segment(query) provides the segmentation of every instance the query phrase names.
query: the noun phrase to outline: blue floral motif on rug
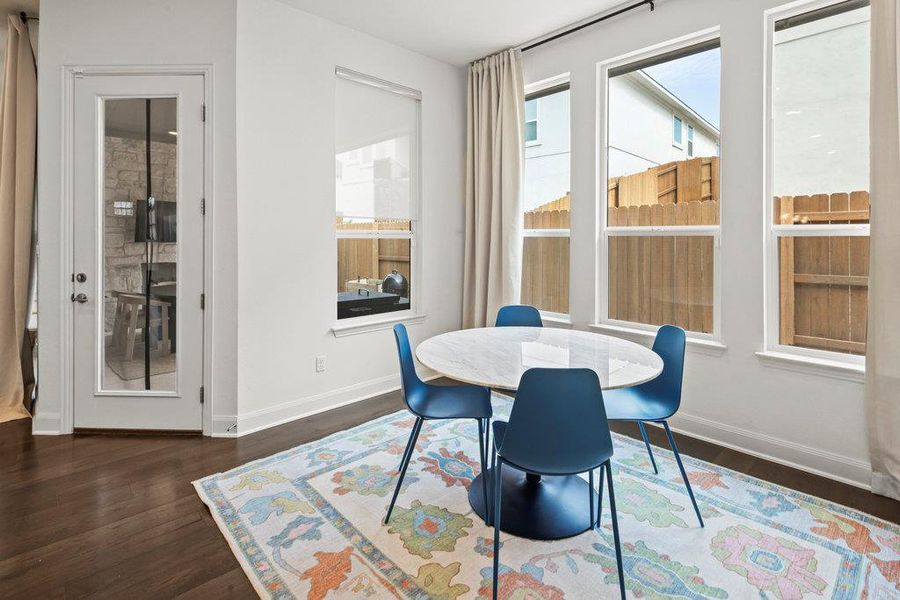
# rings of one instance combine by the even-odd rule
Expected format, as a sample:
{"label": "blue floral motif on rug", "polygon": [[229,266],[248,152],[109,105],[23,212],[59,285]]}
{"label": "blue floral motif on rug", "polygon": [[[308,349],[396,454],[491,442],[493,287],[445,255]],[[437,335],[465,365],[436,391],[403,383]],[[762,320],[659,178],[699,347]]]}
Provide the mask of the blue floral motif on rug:
{"label": "blue floral motif on rug", "polygon": [[[468,504],[466,491],[479,471],[477,428],[474,422],[444,421],[425,423],[389,525],[382,522],[396,479],[399,460],[413,423],[407,412],[400,412],[198,481],[194,484],[260,597],[277,599],[396,598],[452,600],[491,597],[493,534]],[[626,586],[629,596],[644,598],[784,599],[823,598],[900,598],[900,527],[872,516],[689,457],[683,457],[707,527],[698,527],[671,452],[655,450],[660,473],[654,475],[642,443],[616,434],[614,468]],[[511,600],[618,597],[618,582],[607,499],[599,530],[564,540],[542,543],[501,534],[500,598]],[[509,400],[495,396],[495,411],[501,419],[509,410]]]}

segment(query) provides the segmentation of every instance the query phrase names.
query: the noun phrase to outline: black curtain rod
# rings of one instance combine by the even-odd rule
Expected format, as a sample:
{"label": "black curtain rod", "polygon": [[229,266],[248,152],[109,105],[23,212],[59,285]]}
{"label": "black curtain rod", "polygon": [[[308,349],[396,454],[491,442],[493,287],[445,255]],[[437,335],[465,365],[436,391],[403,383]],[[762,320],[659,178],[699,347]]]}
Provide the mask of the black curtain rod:
{"label": "black curtain rod", "polygon": [[39,17],[35,16],[29,16],[23,11],[18,14],[19,15],[23,23],[27,22],[29,20],[39,21]]}
{"label": "black curtain rod", "polygon": [[649,4],[651,11],[655,10],[655,0],[643,0],[634,4],[623,7],[613,12],[605,14],[595,19],[536,42],[521,48],[522,53],[576,32],[593,25]]}

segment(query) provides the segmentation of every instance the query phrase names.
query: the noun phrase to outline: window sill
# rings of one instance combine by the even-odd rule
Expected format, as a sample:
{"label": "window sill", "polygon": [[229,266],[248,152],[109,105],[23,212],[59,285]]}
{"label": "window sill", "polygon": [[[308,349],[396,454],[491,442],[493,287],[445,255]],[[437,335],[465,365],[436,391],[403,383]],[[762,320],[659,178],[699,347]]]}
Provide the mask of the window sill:
{"label": "window sill", "polygon": [[[423,322],[426,318],[428,314],[408,314],[396,316],[384,317],[376,319],[349,323],[346,324],[342,323],[335,324],[331,329],[332,334],[337,338],[392,328],[394,324],[402,322],[406,324],[415,324]],[[363,320],[366,317],[356,317]]]}
{"label": "window sill", "polygon": [[541,320],[545,326],[571,328],[572,324],[570,315],[555,313],[548,313],[541,311]]}
{"label": "window sill", "polygon": [[[650,341],[654,340],[656,335],[655,331],[632,327],[608,324],[590,324],[590,329],[624,337],[633,341]],[[688,350],[715,356],[720,356],[727,350],[727,346],[718,340],[693,336],[688,331],[686,341]]]}
{"label": "window sill", "polygon": [[770,351],[762,351],[755,353],[762,361],[773,367],[809,374],[824,376],[861,383],[865,381],[865,365],[849,363],[845,361],[825,359],[798,355],[786,352]]}

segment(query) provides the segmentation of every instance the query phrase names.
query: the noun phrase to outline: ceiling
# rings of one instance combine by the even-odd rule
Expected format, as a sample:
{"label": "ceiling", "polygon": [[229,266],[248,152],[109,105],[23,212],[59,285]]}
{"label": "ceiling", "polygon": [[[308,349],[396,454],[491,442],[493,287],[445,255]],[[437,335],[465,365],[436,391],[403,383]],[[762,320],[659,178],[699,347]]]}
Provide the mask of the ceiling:
{"label": "ceiling", "polygon": [[422,54],[451,64],[462,65],[508,47],[517,45],[622,4],[624,0],[566,0],[551,2],[542,0],[280,0],[285,3]]}

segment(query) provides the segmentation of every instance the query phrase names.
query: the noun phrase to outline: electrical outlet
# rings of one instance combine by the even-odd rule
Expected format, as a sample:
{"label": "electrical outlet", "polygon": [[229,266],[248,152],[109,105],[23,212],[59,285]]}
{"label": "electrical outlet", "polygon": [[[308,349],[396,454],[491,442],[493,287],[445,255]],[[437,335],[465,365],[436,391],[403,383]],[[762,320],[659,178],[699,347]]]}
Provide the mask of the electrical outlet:
{"label": "electrical outlet", "polygon": [[320,355],[316,356],[316,360],[315,367],[316,372],[324,372],[326,369],[326,355]]}

